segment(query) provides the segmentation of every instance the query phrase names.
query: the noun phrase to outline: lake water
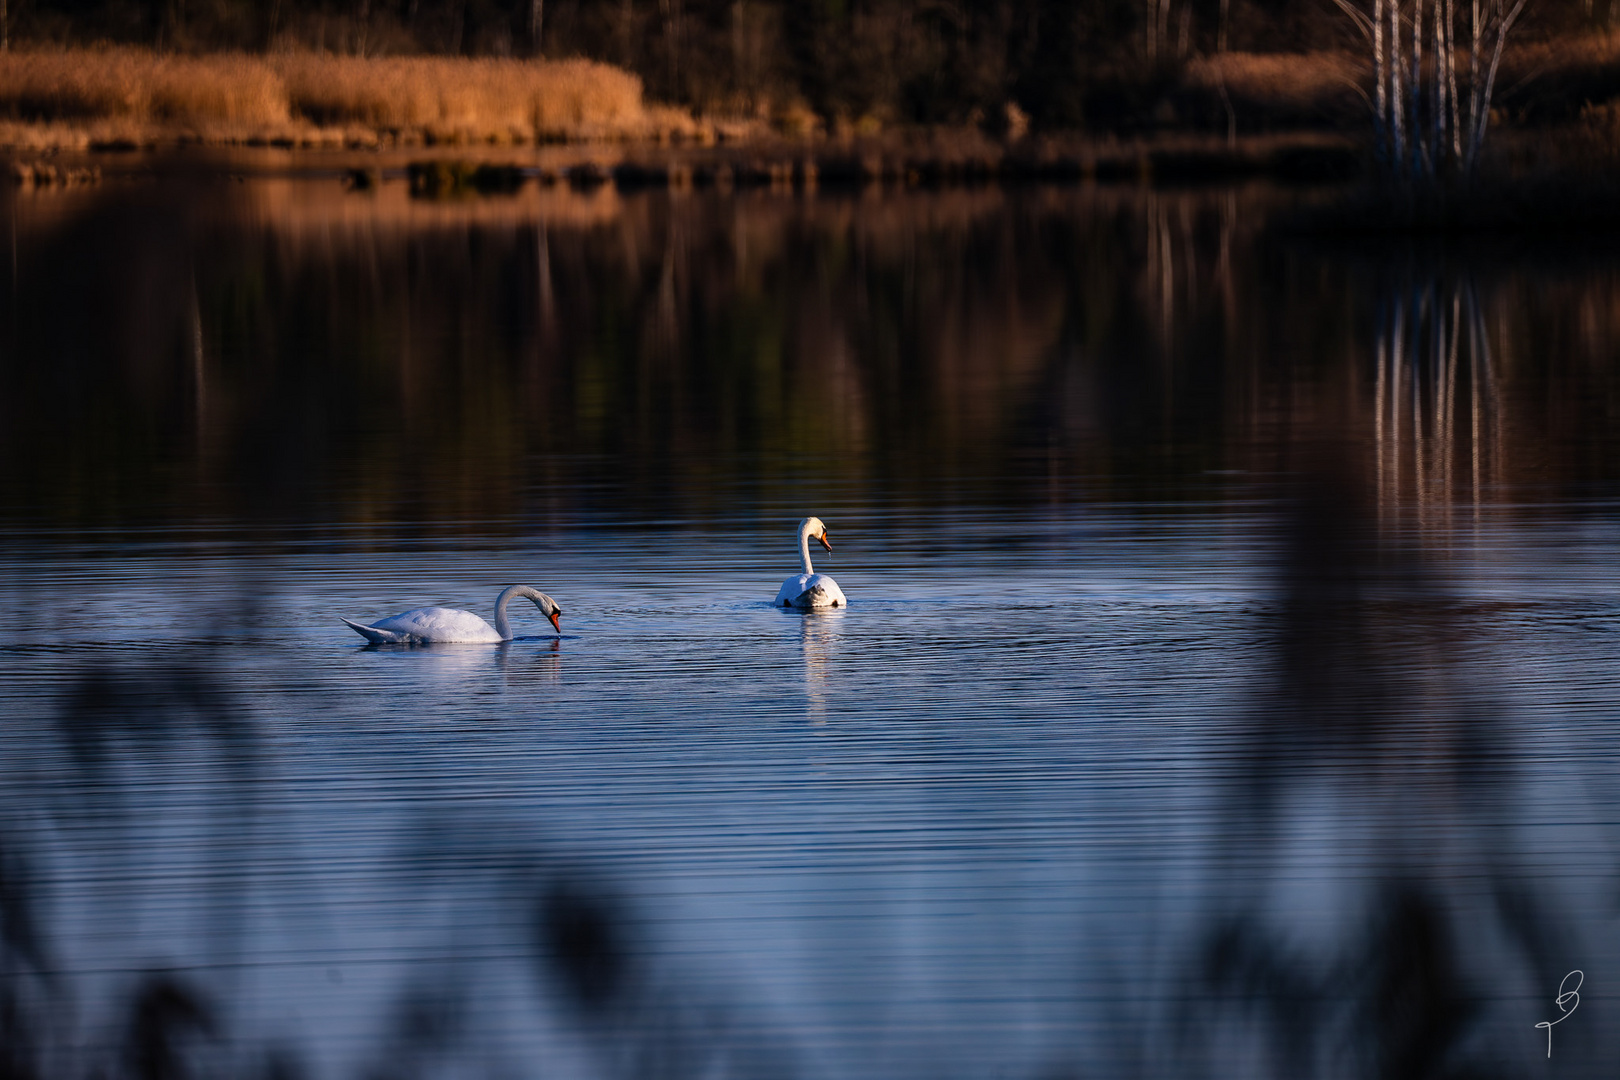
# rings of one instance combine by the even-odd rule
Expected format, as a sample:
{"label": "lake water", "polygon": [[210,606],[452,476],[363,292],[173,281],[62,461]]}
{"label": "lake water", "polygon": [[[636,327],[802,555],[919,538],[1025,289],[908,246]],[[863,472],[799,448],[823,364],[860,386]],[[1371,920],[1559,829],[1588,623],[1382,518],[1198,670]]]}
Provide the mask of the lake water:
{"label": "lake water", "polygon": [[[1232,1077],[1609,1076],[1620,1064],[1620,365],[1620,260],[1587,246],[1410,245],[1287,229],[1320,193],[1266,189],[1066,189],[675,194],[528,188],[509,198],[420,203],[392,179],[373,195],[247,162],[5,197],[0,342],[0,681],[7,703],[0,743],[0,1074],[22,1077]],[[563,606],[561,638],[522,600],[513,641],[497,646],[369,647],[341,623],[441,603],[485,614],[507,582],[535,584]],[[847,610],[803,614],[771,607],[806,514],[826,520]]]}

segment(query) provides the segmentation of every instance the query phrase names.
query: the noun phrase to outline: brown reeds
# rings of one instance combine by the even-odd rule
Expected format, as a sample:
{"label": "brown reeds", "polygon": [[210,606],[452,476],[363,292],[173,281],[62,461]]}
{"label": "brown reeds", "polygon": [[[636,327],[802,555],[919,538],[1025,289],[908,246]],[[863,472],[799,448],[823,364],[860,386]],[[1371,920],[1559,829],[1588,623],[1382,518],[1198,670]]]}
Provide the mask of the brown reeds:
{"label": "brown reeds", "polygon": [[524,142],[631,138],[691,133],[692,121],[674,110],[646,106],[639,78],[613,66],[584,60],[538,61],[446,58],[362,58],[313,53],[287,53],[264,57],[232,52],[193,57],[164,55],[130,47],[105,49],[22,51],[0,56],[0,115],[21,123],[93,127],[105,138],[109,129],[125,130],[138,141],[188,134],[219,142],[247,141],[312,128],[363,128],[419,142]]}
{"label": "brown reeds", "polygon": [[94,120],[163,121],[198,123],[266,124],[288,121],[288,99],[279,77],[260,60],[238,53],[197,58],[162,55],[139,49],[17,51],[0,58],[0,110],[19,120],[48,121]]}
{"label": "brown reeds", "polygon": [[542,62],[499,59],[407,58],[375,59],[292,53],[274,57],[268,62],[284,83],[293,112],[321,124],[359,124],[375,128],[422,130],[441,138],[463,137],[478,140],[508,137],[522,140],[614,137],[650,133],[639,78],[618,68],[582,59]]}
{"label": "brown reeds", "polygon": [[1358,107],[1359,87],[1367,75],[1367,65],[1355,57],[1343,53],[1261,54],[1232,52],[1190,60],[1184,75],[1185,86],[1202,91],[1227,94],[1247,111],[1266,117],[1332,117],[1346,114]]}

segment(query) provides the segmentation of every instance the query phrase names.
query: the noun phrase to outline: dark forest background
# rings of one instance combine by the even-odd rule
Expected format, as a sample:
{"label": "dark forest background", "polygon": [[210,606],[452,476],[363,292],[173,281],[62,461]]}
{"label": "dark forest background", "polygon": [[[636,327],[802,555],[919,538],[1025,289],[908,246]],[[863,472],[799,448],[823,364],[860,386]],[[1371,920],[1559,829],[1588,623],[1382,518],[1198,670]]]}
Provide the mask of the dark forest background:
{"label": "dark forest background", "polygon": [[[1331,0],[0,0],[12,46],[117,42],[185,52],[303,48],[358,55],[581,56],[620,65],[640,75],[651,97],[716,113],[763,114],[789,106],[806,107],[824,117],[892,123],[957,123],[996,118],[1012,103],[1039,124],[1063,126],[1153,102],[1189,60],[1221,52],[1307,52],[1357,47],[1353,29]],[[1520,38],[1583,31],[1605,34],[1620,17],[1620,0],[1541,0],[1532,3]]]}

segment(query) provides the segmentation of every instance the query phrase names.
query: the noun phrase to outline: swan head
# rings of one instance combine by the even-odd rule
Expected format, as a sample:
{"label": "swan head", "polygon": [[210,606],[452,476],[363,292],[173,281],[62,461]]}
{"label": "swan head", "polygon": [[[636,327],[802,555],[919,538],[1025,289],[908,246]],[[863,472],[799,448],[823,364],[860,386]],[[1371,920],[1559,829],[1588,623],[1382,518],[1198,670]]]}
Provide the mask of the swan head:
{"label": "swan head", "polygon": [[818,540],[826,550],[830,552],[831,548],[827,529],[823,522],[817,517],[812,516],[803,520],[800,525],[800,534]]}
{"label": "swan head", "polygon": [[536,604],[552,624],[556,633],[560,636],[560,616],[563,610],[548,595],[541,593],[533,598]]}
{"label": "swan head", "polygon": [[555,631],[560,635],[560,616],[563,612],[559,605],[548,595],[536,589],[526,586],[514,586],[510,589],[513,595],[526,597],[532,601],[549,620],[553,626]]}

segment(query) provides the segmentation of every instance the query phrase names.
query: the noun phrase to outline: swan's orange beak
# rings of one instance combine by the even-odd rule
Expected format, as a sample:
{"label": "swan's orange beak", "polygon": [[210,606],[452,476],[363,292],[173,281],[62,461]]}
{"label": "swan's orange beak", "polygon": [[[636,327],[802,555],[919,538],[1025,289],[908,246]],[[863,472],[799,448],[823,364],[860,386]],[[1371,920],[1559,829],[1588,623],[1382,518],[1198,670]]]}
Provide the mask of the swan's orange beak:
{"label": "swan's orange beak", "polygon": [[830,552],[832,549],[826,532],[825,531],[817,538],[826,550]]}
{"label": "swan's orange beak", "polygon": [[560,635],[560,609],[552,612],[549,617],[552,624],[558,635]]}

